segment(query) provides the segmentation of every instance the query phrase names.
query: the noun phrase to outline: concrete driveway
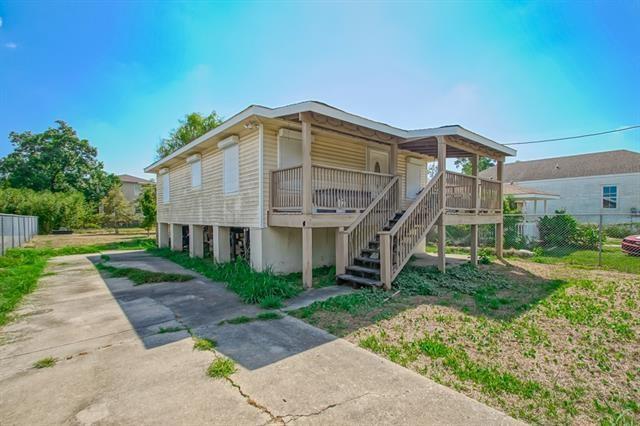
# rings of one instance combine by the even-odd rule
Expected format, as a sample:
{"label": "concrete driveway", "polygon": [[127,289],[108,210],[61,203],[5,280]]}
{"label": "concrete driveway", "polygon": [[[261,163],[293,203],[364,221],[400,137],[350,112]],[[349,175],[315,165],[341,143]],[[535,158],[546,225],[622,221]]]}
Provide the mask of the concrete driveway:
{"label": "concrete driveway", "polygon": [[[233,325],[219,322],[240,315],[254,316],[260,308],[242,304],[234,294],[200,276],[189,282],[133,286],[126,278],[102,278],[91,262],[91,256],[70,256],[52,259],[39,288],[23,305],[16,320],[2,329],[0,352],[0,416],[3,424],[200,424],[245,425],[299,423],[326,424],[516,424],[514,420],[493,409],[291,317]],[[191,335],[186,330],[159,334],[161,328],[188,328],[193,335],[215,339],[218,343],[218,351],[234,359],[240,368],[227,380],[214,380],[204,374],[214,357],[214,353],[194,351]],[[141,252],[110,254],[113,265],[194,274],[170,262]],[[60,360],[53,368],[33,369],[32,363],[50,355]]]}

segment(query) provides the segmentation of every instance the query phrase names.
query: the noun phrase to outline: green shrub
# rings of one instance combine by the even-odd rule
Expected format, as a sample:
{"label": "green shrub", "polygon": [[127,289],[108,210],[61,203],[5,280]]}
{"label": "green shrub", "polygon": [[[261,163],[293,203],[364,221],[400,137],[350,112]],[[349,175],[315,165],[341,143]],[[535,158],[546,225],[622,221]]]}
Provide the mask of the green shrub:
{"label": "green shrub", "polygon": [[625,223],[623,224],[616,224],[608,225],[604,227],[604,232],[606,236],[613,238],[624,238],[630,235],[640,234],[640,223]]}
{"label": "green shrub", "polygon": [[576,231],[570,241],[572,245],[578,248],[589,249],[594,250],[598,248],[599,240],[599,229],[597,225],[585,224],[579,224],[576,229]]}
{"label": "green shrub", "polygon": [[58,192],[54,193],[47,191],[38,192],[28,189],[5,188],[0,190],[0,211],[4,213],[38,216],[39,220],[39,233],[46,234],[55,229],[66,228],[72,229],[89,227],[96,224],[97,218],[95,207],[85,201],[84,196],[78,192]]}
{"label": "green shrub", "polygon": [[544,216],[539,219],[538,228],[539,226],[540,239],[545,247],[568,246],[567,242],[571,241],[574,239],[577,232],[578,224],[575,218],[565,213],[565,210],[558,210],[554,216]]}

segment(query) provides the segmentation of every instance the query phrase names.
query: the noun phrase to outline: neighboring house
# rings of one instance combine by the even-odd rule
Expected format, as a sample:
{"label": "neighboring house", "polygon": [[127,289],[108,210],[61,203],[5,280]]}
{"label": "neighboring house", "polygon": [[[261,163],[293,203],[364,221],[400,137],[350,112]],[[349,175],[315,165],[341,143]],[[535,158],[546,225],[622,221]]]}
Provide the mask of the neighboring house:
{"label": "neighboring house", "polygon": [[534,188],[522,186],[511,182],[503,184],[503,193],[504,197],[512,197],[514,200],[519,212],[521,212],[523,215],[548,214],[548,200],[559,200],[559,195],[546,192]]}
{"label": "neighboring house", "polygon": [[[546,201],[549,213],[562,209],[584,222],[597,221],[597,216],[603,213],[603,221],[607,223],[620,223],[640,219],[640,153],[626,150],[616,150],[587,154],[528,161],[519,161],[504,165],[503,181],[515,183],[520,187],[533,188],[538,191],[557,195],[557,199],[550,199]],[[481,177],[493,179],[496,174],[496,166],[480,173]],[[526,210],[533,214],[533,200],[528,200]]]}
{"label": "neighboring house", "polygon": [[[472,239],[477,236],[478,224],[495,223],[502,228],[501,183],[445,171],[446,158],[467,157],[477,166],[479,155],[497,159],[500,170],[506,156],[516,155],[514,150],[458,126],[416,130],[404,130],[348,113],[322,103],[309,101],[277,108],[250,106],[199,138],[146,168],[145,173],[157,173],[158,216],[158,244],[178,251],[187,248],[192,256],[206,256],[210,252],[217,261],[228,261],[238,256],[244,256],[256,270],[272,269],[275,273],[302,271],[304,286],[312,286],[312,267],[335,264],[339,280],[366,285],[389,287],[415,250],[423,251],[426,234],[435,225],[443,237],[445,224],[471,224]],[[437,160],[440,172],[428,183],[426,163]],[[440,238],[438,266],[445,269],[444,238]],[[472,244],[472,261],[477,261],[477,244]],[[501,250],[501,232],[497,232],[497,249]]]}
{"label": "neighboring house", "polygon": [[124,196],[128,201],[134,205],[137,201],[144,185],[154,184],[154,181],[147,180],[137,177],[126,174],[118,175],[118,177],[122,186],[121,186]]}

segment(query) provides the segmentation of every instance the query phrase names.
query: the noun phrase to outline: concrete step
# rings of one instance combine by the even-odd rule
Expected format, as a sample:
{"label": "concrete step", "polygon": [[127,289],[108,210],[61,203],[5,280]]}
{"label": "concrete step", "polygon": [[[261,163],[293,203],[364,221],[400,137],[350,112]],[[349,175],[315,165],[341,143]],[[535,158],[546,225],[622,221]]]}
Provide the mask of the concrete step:
{"label": "concrete step", "polygon": [[365,266],[369,266],[374,265],[378,267],[380,263],[380,259],[361,256],[360,257],[356,257],[354,260],[356,265]]}
{"label": "concrete step", "polygon": [[381,281],[374,280],[367,278],[356,276],[349,274],[342,274],[337,276],[338,281],[342,283],[348,283],[355,284],[361,286],[365,286],[374,287],[378,288],[383,286]]}

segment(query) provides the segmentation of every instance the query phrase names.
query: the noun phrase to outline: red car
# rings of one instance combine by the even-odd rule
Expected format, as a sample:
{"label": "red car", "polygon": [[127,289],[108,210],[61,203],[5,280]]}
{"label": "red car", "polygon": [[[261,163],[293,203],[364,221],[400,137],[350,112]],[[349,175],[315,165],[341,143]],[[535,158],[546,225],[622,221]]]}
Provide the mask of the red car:
{"label": "red car", "polygon": [[621,245],[622,251],[628,254],[633,255],[640,255],[640,235],[633,235],[631,236],[625,237],[622,241]]}

